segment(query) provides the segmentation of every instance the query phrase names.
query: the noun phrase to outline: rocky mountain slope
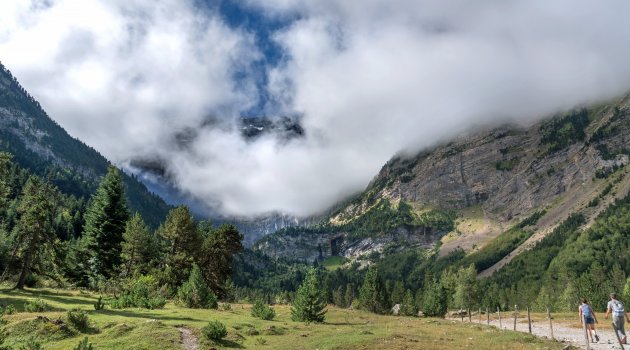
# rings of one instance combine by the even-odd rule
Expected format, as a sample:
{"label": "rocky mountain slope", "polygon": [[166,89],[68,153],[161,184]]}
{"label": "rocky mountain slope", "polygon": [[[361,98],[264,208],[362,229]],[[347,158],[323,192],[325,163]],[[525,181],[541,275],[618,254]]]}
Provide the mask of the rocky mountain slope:
{"label": "rocky mountain slope", "polygon": [[[353,258],[375,252],[381,253],[415,246],[440,248],[440,255],[445,255],[457,249],[473,252],[492,242],[504,232],[534,215],[535,219],[520,225],[527,228],[526,244],[541,238],[572,213],[587,210],[592,216],[625,191],[625,174],[622,169],[628,162],[630,151],[630,96],[607,103],[574,110],[529,126],[507,125],[462,136],[451,142],[411,155],[398,155],[388,162],[364,192],[350,201],[318,227],[284,230],[264,238],[254,246],[269,255],[308,259],[337,255]],[[362,227],[359,233],[352,224],[371,216],[382,203],[387,203],[391,215],[402,216],[400,221],[383,226]],[[425,217],[432,213],[451,214],[451,224],[436,225]],[[400,205],[411,210],[401,215]],[[519,241],[515,246],[526,243]]]}
{"label": "rocky mountain slope", "polygon": [[[50,179],[61,191],[87,200],[96,188],[101,177],[106,173],[109,161],[92,148],[72,137],[49,117],[36,100],[26,92],[9,70],[0,64],[0,150],[11,153],[15,162],[33,173]],[[157,227],[170,208],[160,197],[148,191],[146,187],[133,176],[124,174],[124,179],[130,207],[133,211],[139,211],[151,227]]]}

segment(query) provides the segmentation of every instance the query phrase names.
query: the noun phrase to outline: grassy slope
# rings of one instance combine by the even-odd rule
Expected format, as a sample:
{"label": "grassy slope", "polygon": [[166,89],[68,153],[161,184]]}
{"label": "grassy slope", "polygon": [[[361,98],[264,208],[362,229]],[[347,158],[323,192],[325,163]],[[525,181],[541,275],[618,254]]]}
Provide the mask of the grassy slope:
{"label": "grassy slope", "polygon": [[[279,349],[456,349],[469,347],[477,349],[561,349],[561,344],[542,340],[519,333],[498,330],[485,326],[461,324],[446,320],[383,316],[357,311],[329,308],[326,324],[307,324],[290,322],[290,308],[286,306],[276,306],[277,317],[275,321],[264,321],[250,317],[249,305],[234,304],[231,311],[185,309],[169,304],[162,310],[116,310],[94,311],[92,305],[95,300],[93,296],[73,292],[40,289],[21,292],[0,292],[0,304],[14,304],[19,312],[5,317],[8,321],[9,343],[20,344],[31,335],[46,336],[42,332],[43,327],[35,327],[33,319],[39,315],[44,315],[53,320],[59,317],[65,317],[65,311],[74,308],[89,310],[91,322],[101,331],[87,335],[97,350],[110,349],[181,349],[179,332],[175,326],[182,325],[189,327],[199,336],[201,328],[211,319],[217,319],[226,324],[229,334],[226,342],[214,346],[218,348]],[[44,313],[22,313],[24,300],[37,297],[45,300],[56,310]],[[59,341],[60,336],[45,343],[44,349],[71,349],[83,338],[84,334],[77,334]],[[252,327],[259,331],[260,335],[247,335]]]}

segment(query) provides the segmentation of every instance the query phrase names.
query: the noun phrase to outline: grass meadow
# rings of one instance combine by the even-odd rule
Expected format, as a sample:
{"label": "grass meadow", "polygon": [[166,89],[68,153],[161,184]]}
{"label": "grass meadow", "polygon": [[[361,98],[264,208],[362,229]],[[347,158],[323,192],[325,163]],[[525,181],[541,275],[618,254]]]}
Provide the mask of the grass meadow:
{"label": "grass meadow", "polygon": [[[184,349],[178,327],[190,328],[200,341],[199,349],[353,349],[480,349],[562,349],[564,344],[543,340],[526,334],[508,331],[500,331],[495,328],[473,323],[463,323],[453,320],[377,315],[361,311],[329,307],[325,324],[307,324],[290,321],[290,306],[282,305],[273,306],[278,316],[272,321],[261,320],[250,316],[250,304],[230,304],[231,310],[211,310],[189,309],[168,303],[164,309],[157,310],[135,309],[109,309],[96,311],[93,306],[98,296],[86,292],[48,289],[29,289],[22,291],[0,291],[0,305],[13,305],[17,312],[4,317],[8,322],[4,327],[7,337],[6,344],[17,349],[34,336],[48,350],[62,350],[73,349],[86,335],[96,350]],[[227,326],[228,336],[220,343],[213,343],[201,337],[201,329],[209,320],[219,320]],[[90,328],[82,333],[73,328],[66,320],[66,311],[79,308],[89,312]],[[45,312],[24,312],[24,302],[38,298],[44,300],[52,309]]]}

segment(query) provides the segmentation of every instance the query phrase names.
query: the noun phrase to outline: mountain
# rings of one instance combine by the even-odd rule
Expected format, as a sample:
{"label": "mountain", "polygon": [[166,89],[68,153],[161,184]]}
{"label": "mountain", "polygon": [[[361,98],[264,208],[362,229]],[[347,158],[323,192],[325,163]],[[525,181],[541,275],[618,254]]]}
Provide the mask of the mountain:
{"label": "mountain", "polygon": [[436,248],[442,257],[460,250],[469,255],[484,251],[484,247],[500,247],[478,267],[487,275],[507,264],[512,258],[538,242],[572,214],[579,213],[587,217],[587,226],[614,200],[625,196],[630,188],[630,177],[624,169],[630,154],[630,96],[615,101],[559,114],[529,126],[507,125],[475,132],[415,154],[401,154],[391,159],[363,192],[349,201],[317,226],[286,229],[265,237],[253,247],[270,256],[312,260],[338,254],[355,261],[374,255],[384,255],[411,247]]}
{"label": "mountain", "polygon": [[[13,154],[13,161],[34,174],[50,179],[62,192],[82,198],[88,199],[96,189],[101,178],[106,172],[110,162],[95,150],[69,134],[49,117],[38,102],[21,86],[16,78],[0,62],[0,150]],[[134,175],[123,174],[130,210],[139,212],[151,227],[156,228],[163,219],[170,208],[160,197],[148,191],[145,185],[138,181]]]}
{"label": "mountain", "polygon": [[[310,223],[317,220],[313,218],[304,218],[292,216],[281,213],[271,213],[254,217],[226,216],[220,213],[200,200],[179,190],[171,177],[168,167],[169,162],[156,156],[152,158],[135,158],[130,161],[126,168],[136,175],[139,180],[153,192],[157,194],[168,203],[173,205],[184,204],[190,207],[197,218],[202,219],[207,219],[215,223],[230,223],[235,225],[244,236],[244,245],[248,247],[264,236],[286,227],[291,227]],[[236,128],[244,139],[249,142],[253,142],[264,136],[273,137],[281,142],[287,142],[293,139],[303,137],[304,131],[297,117],[245,117],[238,120],[236,124]],[[188,140],[198,137],[194,131],[189,131],[186,136],[180,138]],[[207,124],[216,127],[221,127],[218,122],[214,121]],[[182,143],[179,147],[187,147],[186,143]]]}

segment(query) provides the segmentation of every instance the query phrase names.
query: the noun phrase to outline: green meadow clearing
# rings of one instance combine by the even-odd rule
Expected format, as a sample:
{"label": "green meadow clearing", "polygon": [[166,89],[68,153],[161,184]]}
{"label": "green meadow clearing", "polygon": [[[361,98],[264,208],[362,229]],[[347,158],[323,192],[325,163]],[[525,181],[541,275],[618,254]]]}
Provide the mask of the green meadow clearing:
{"label": "green meadow clearing", "polygon": [[[135,309],[116,309],[94,310],[95,295],[74,291],[47,289],[29,289],[22,291],[0,291],[0,305],[14,305],[17,312],[4,318],[9,322],[4,326],[7,337],[7,345],[18,349],[32,337],[36,338],[46,350],[74,349],[80,340],[87,336],[96,349],[138,350],[143,349],[185,349],[179,328],[189,328],[199,341],[199,349],[442,349],[562,349],[562,343],[547,341],[521,333],[502,331],[481,325],[461,323],[450,320],[376,315],[367,312],[329,307],[325,324],[307,324],[290,321],[290,306],[274,306],[277,316],[272,322],[251,317],[249,304],[231,304],[231,310],[205,310],[184,308],[168,303],[164,309],[157,310]],[[219,320],[227,326],[228,335],[221,343],[211,343],[201,337],[201,329],[209,320]],[[77,308],[87,310],[92,328],[81,334],[66,322],[66,311]],[[52,310],[45,312],[24,313],[24,302],[38,297],[48,303]]]}

